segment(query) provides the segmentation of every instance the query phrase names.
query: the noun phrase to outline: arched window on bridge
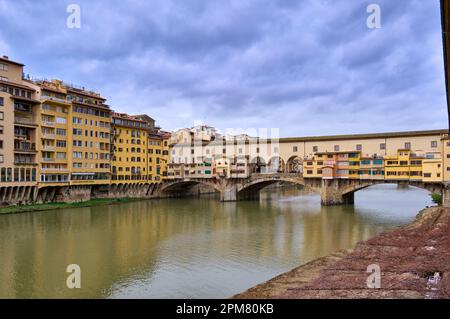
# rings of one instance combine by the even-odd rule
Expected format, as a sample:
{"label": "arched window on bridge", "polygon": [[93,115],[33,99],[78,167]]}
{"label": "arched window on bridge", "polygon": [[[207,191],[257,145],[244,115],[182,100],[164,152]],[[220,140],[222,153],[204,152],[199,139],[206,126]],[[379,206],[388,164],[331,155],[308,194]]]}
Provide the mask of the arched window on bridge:
{"label": "arched window on bridge", "polygon": [[270,158],[268,172],[271,173],[284,173],[285,169],[285,164],[281,157],[277,156]]}
{"label": "arched window on bridge", "polygon": [[252,159],[250,167],[251,167],[251,172],[254,173],[266,173],[267,168],[267,164],[266,163],[262,157],[259,156]]}
{"label": "arched window on bridge", "polygon": [[300,157],[296,156],[291,156],[293,157],[290,157],[287,163],[287,172],[290,173],[296,173],[301,174],[303,173],[303,169],[302,160]]}

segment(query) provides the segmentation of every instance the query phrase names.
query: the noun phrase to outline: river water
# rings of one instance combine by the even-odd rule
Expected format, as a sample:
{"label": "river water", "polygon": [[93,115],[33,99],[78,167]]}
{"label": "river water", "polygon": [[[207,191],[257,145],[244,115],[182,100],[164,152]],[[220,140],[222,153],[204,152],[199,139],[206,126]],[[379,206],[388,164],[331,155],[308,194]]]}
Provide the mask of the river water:
{"label": "river water", "polygon": [[[339,250],[353,247],[356,242],[369,238],[383,231],[412,221],[420,209],[431,204],[430,196],[421,189],[391,185],[379,185],[355,193],[355,205],[328,207],[321,207],[319,195],[305,193],[294,187],[263,190],[260,201],[250,202],[222,203],[214,196],[206,196],[199,199],[175,199],[142,201],[115,205],[0,216],[0,298],[222,298],[229,297],[311,260]],[[69,264],[78,264],[81,269],[81,289],[67,289],[66,280],[69,275],[66,271]]]}

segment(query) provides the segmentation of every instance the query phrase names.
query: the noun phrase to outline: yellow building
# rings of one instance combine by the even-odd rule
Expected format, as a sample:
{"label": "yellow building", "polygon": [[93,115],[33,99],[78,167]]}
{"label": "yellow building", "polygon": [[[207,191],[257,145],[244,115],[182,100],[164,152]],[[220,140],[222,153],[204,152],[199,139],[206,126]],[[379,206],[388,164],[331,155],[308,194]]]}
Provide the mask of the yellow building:
{"label": "yellow building", "polygon": [[[305,158],[303,162],[303,176],[306,178],[322,178],[323,167],[325,167],[325,161],[327,160],[327,156],[324,154],[317,154],[313,156]],[[333,159],[328,159],[328,161],[332,160]],[[333,163],[334,165],[334,160]]]}
{"label": "yellow building", "polygon": [[171,133],[163,131],[158,132],[162,137],[162,149],[161,164],[161,168],[163,180],[167,179],[168,175],[168,167],[170,159],[170,145]]}
{"label": "yellow building", "polygon": [[423,175],[423,179],[422,177],[423,182],[443,182],[444,175],[443,172],[443,161],[440,152],[435,152],[433,153],[427,153],[426,158],[422,160]]}
{"label": "yellow building", "polygon": [[71,86],[65,86],[67,91],[68,99],[72,104],[72,110],[71,117],[72,129],[68,133],[68,139],[72,144],[72,153],[69,160],[71,168],[71,172],[70,185],[76,185],[105,184],[110,184],[111,156],[110,141],[111,119],[111,110],[105,103],[106,100],[97,93],[92,92]]}
{"label": "yellow building", "polygon": [[148,173],[149,181],[156,182],[162,182],[164,175],[168,176],[163,169],[167,169],[167,162],[165,157],[163,157],[164,141],[162,135],[155,131],[149,133],[148,138],[148,168],[149,172]]}
{"label": "yellow building", "polygon": [[70,180],[69,157],[71,146],[69,138],[71,127],[71,119],[72,105],[67,99],[67,90],[62,86],[62,82],[57,80],[49,81],[36,81],[35,85],[38,92],[38,97],[41,103],[38,110],[38,121],[39,125],[38,136],[38,147],[39,151],[38,156],[38,177],[39,187],[68,185]]}
{"label": "yellow building", "polygon": [[422,162],[425,157],[422,155],[418,155],[414,153],[409,149],[400,149],[397,151],[397,155],[384,157],[385,169],[385,179],[392,180],[404,180],[421,181],[423,172],[422,169]]}
{"label": "yellow building", "polygon": [[361,167],[360,162],[361,154],[358,150],[357,152],[349,152],[348,156],[349,166],[349,178],[352,179],[360,179],[361,175],[361,171],[360,169]]}
{"label": "yellow building", "polygon": [[443,170],[444,182],[449,183],[450,183],[450,138],[447,134],[441,139],[442,145],[442,152]]}
{"label": "yellow building", "polygon": [[113,139],[112,174],[111,179],[113,183],[145,183],[148,179],[148,166],[147,145],[148,133],[150,129],[147,122],[133,117],[126,114],[117,113],[113,113],[112,117]]}

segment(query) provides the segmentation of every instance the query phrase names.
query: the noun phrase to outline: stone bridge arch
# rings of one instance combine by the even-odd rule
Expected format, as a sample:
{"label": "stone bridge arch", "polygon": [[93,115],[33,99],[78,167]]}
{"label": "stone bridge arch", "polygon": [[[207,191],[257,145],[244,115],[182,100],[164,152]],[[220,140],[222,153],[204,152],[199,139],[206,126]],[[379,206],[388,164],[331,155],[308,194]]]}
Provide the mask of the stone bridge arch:
{"label": "stone bridge arch", "polygon": [[224,188],[223,184],[222,179],[214,178],[209,179],[195,178],[190,179],[186,178],[184,179],[175,180],[171,181],[168,181],[160,187],[160,191],[161,195],[170,197],[176,194],[183,194],[181,195],[187,194],[191,191],[194,186],[199,185],[203,185],[215,190],[216,191],[221,194],[224,192]]}
{"label": "stone bridge arch", "polygon": [[373,180],[369,181],[359,180],[352,180],[337,179],[333,180],[323,180],[321,190],[321,201],[323,205],[329,205],[352,204],[354,203],[354,194],[358,191],[375,185],[384,184],[403,184],[426,190],[431,193],[442,193],[444,189],[443,185],[440,183],[425,183],[417,181],[385,180]]}
{"label": "stone bridge arch", "polygon": [[428,183],[409,181],[401,181],[393,180],[391,181],[381,180],[379,181],[357,181],[349,184],[342,187],[342,194],[344,195],[353,193],[353,194],[360,190],[376,185],[385,184],[396,184],[398,185],[403,184],[414,187],[422,189],[431,193],[442,192],[443,186],[439,183]]}
{"label": "stone bridge arch", "polygon": [[236,195],[237,199],[255,199],[259,198],[259,194],[262,189],[268,186],[275,184],[279,182],[287,182],[293,184],[298,185],[309,188],[315,188],[310,183],[306,183],[304,179],[300,175],[296,174],[262,174],[258,175],[254,175],[249,179],[245,181],[240,183],[237,187],[236,191]]}

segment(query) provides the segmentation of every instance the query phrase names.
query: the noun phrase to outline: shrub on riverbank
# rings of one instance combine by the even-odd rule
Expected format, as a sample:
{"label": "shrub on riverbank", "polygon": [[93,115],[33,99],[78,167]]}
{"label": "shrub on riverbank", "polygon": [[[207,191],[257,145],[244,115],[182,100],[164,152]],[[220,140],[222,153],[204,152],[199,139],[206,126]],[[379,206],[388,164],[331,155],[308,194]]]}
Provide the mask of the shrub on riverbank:
{"label": "shrub on riverbank", "polygon": [[430,196],[432,197],[432,201],[436,204],[440,206],[441,204],[442,206],[442,195],[438,193],[434,193]]}

